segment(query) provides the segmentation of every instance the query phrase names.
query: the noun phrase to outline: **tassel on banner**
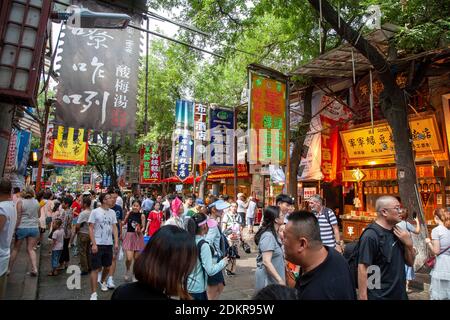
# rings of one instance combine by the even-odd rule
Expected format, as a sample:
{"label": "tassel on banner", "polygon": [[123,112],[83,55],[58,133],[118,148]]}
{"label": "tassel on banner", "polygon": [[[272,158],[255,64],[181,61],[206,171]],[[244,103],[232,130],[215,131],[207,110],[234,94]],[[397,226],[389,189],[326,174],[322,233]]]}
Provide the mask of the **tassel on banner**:
{"label": "tassel on banner", "polygon": [[117,145],[116,134],[115,132],[111,132],[111,143],[114,147],[115,146]]}
{"label": "tassel on banner", "polygon": [[355,63],[354,54],[353,48],[351,48],[351,52],[352,64],[353,82],[354,86],[356,83],[355,67]]}
{"label": "tassel on banner", "polygon": [[98,133],[97,131],[93,131],[92,142],[96,144],[98,143]]}
{"label": "tassel on banner", "polygon": [[68,127],[64,127],[63,132],[62,140],[67,140],[68,138],[68,132],[69,128]]}
{"label": "tassel on banner", "polygon": [[73,139],[73,141],[77,141],[79,137],[79,130],[78,128],[74,128]]}
{"label": "tassel on banner", "polygon": [[374,106],[373,95],[373,91],[372,80],[373,82],[372,75],[372,71],[370,68],[369,72],[370,80],[370,97],[369,95],[370,101],[370,111],[371,121],[372,135],[374,132],[374,121],[373,112]]}
{"label": "tassel on banner", "polygon": [[102,143],[106,145],[107,143],[108,134],[107,132],[103,132],[102,137]]}
{"label": "tassel on banner", "polygon": [[53,128],[52,135],[52,139],[57,140],[58,136],[59,125],[58,127],[58,125],[54,125]]}
{"label": "tassel on banner", "polygon": [[83,134],[83,142],[88,142],[89,134],[88,135],[88,130],[86,129],[84,129]]}

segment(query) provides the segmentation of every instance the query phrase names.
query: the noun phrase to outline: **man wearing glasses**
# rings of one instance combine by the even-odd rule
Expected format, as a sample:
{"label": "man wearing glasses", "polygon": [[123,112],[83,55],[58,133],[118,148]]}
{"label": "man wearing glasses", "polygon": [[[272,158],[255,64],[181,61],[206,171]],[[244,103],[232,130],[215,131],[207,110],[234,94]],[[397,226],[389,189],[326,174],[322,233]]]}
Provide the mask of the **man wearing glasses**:
{"label": "man wearing glasses", "polygon": [[[377,199],[376,204],[377,217],[374,223],[370,224],[363,233],[360,238],[358,258],[358,287],[360,300],[383,300],[387,299],[396,300],[407,300],[406,284],[405,265],[413,266],[415,258],[415,254],[412,240],[408,232],[396,226],[402,219],[402,209],[399,202],[395,197],[389,196],[383,196]],[[369,276],[371,281],[367,280]]]}

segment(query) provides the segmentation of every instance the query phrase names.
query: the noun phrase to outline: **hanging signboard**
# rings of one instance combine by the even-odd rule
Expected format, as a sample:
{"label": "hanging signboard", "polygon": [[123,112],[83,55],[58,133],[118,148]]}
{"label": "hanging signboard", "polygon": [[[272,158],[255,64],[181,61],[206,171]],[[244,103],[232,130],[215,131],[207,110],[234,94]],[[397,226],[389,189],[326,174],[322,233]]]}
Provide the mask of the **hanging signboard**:
{"label": "hanging signboard", "polygon": [[[393,163],[395,152],[392,131],[387,123],[384,121],[375,125],[372,133],[372,126],[367,126],[340,132],[342,142],[350,163],[360,163],[367,162],[370,164],[376,164],[378,160],[388,160]],[[413,143],[413,148],[415,149],[417,158],[425,157],[429,157],[436,153],[440,153],[444,152],[438,127],[434,115],[423,115],[425,116],[410,118],[409,121]]]}
{"label": "hanging signboard", "polygon": [[207,116],[208,106],[196,103],[194,105],[194,143],[195,147],[194,158],[194,164],[201,164],[202,162],[207,160],[207,152],[206,143],[208,139],[207,132]]}
{"label": "hanging signboard", "polygon": [[160,157],[158,152],[158,148],[153,148],[149,146],[141,147],[140,154],[140,184],[145,184],[156,183],[161,180],[160,171]]}
{"label": "hanging signboard", "polygon": [[286,104],[287,90],[286,80],[276,80],[268,76],[262,75],[253,71],[249,71],[249,84],[250,88],[249,111],[249,164],[267,164],[286,165],[287,117],[287,108]]}
{"label": "hanging signboard", "polygon": [[194,139],[193,134],[193,102],[181,100],[177,100],[176,105],[176,114],[175,118],[176,122],[176,128],[173,134],[172,159],[172,170],[175,174],[182,182],[188,178],[193,168]]}
{"label": "hanging signboard", "polygon": [[213,167],[232,167],[234,164],[234,111],[229,109],[221,108],[210,108],[210,136],[209,155],[210,155],[208,164]]}
{"label": "hanging signboard", "polygon": [[131,154],[127,154],[126,158],[125,173],[125,183],[128,184],[139,183],[140,171],[140,154],[130,153]]}
{"label": "hanging signboard", "polygon": [[[59,82],[57,90],[56,124],[61,125],[104,131],[126,132],[133,135],[136,131],[135,123],[137,108],[137,89],[139,66],[139,58],[140,32],[131,28],[127,28],[123,30],[103,29],[73,28],[64,24],[61,33],[61,60],[55,69],[59,74]],[[85,4],[95,11],[111,11],[109,7],[91,4],[85,0]],[[133,21],[136,25],[140,25],[141,18],[133,17]],[[97,6],[94,10],[91,6]]]}
{"label": "hanging signboard", "polygon": [[84,172],[82,178],[82,183],[85,185],[90,185],[91,183],[91,173],[89,172]]}
{"label": "hanging signboard", "polygon": [[52,139],[54,127],[50,124],[47,129],[45,149],[44,152],[44,164],[61,165],[87,165],[88,143],[83,141],[82,139],[84,135],[84,129],[79,129],[78,134],[78,138],[74,141],[74,128],[68,128],[67,138],[63,140],[64,127],[59,126],[58,129],[57,139]]}

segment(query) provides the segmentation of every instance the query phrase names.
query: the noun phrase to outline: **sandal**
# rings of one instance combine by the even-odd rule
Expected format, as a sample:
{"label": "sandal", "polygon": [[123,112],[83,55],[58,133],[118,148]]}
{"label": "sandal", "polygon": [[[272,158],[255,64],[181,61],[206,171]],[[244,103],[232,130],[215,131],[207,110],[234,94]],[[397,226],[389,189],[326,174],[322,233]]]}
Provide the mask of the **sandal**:
{"label": "sandal", "polygon": [[56,271],[54,272],[50,272],[49,271],[48,276],[57,276],[58,274]]}
{"label": "sandal", "polygon": [[33,277],[37,277],[38,273],[37,275],[37,271],[33,271],[29,272],[29,275]]}

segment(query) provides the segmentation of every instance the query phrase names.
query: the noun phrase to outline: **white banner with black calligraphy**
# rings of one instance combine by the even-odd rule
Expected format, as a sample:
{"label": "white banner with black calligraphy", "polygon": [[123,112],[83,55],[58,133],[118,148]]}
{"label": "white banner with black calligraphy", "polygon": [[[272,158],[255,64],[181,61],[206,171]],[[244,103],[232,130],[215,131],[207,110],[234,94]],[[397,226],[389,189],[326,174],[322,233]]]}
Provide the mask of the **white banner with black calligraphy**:
{"label": "white banner with black calligraphy", "polygon": [[57,89],[56,124],[78,128],[93,129],[100,131],[111,131],[132,134],[136,132],[137,87],[138,81],[140,32],[129,27],[122,30],[78,28],[63,27],[61,35],[61,59],[56,68],[59,74],[59,82]]}

